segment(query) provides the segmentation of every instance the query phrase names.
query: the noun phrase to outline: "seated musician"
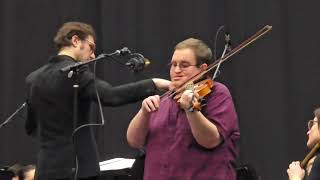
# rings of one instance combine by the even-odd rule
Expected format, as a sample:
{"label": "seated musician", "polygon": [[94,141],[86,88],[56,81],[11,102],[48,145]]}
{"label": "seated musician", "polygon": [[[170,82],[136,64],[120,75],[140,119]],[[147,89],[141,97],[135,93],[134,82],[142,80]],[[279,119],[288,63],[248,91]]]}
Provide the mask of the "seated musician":
{"label": "seated musician", "polygon": [[[289,177],[289,180],[301,180],[305,178],[305,180],[319,180],[320,178],[320,159],[317,151],[314,156],[310,159],[306,165],[306,166],[302,164],[301,165],[299,161],[294,161],[290,164],[288,170],[287,168],[287,173]],[[307,145],[309,149],[313,148],[316,144],[320,142],[320,135],[319,131],[320,125],[319,127],[320,112],[320,108],[318,108],[314,110],[314,119],[309,121],[308,124],[308,133],[307,131],[308,138]]]}
{"label": "seated musician", "polygon": [[[204,97],[205,105],[201,109],[193,108],[193,105],[200,101],[196,98],[200,95],[193,88],[182,91],[178,100],[167,96],[161,98],[157,95],[146,98],[143,102],[140,110],[131,121],[127,131],[127,139],[129,144],[135,148],[145,148],[146,154],[144,170],[144,180],[161,180],[165,179],[188,180],[195,179],[208,180],[219,180],[223,179],[236,180],[236,174],[234,166],[235,160],[238,155],[238,142],[240,137],[237,116],[232,98],[227,87],[220,82],[214,82],[212,90],[209,94]],[[212,53],[210,49],[203,41],[193,38],[189,38],[177,44],[174,51],[170,65],[170,75],[174,90],[184,85],[192,77],[201,72],[205,71],[212,60]]]}

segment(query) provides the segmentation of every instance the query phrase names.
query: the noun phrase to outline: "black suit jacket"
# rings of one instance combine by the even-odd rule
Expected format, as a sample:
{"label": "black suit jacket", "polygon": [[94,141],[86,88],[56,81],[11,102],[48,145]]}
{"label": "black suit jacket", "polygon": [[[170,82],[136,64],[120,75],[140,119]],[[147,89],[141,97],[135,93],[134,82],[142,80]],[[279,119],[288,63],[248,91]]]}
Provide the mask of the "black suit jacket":
{"label": "black suit jacket", "polygon": [[[26,125],[26,130],[28,134],[36,133],[39,135],[40,149],[38,156],[36,175],[36,180],[46,180],[49,178],[67,178],[72,176],[72,170],[75,166],[75,153],[77,156],[79,166],[78,177],[85,177],[96,176],[100,173],[99,166],[99,162],[96,144],[91,127],[86,127],[77,132],[75,136],[75,148],[72,142],[72,133],[76,127],[89,123],[89,111],[92,101],[97,101],[94,84],[94,74],[89,71],[88,67],[82,67],[79,74],[78,119],[76,123],[73,122],[73,79],[67,78],[67,73],[60,72],[60,69],[68,65],[76,63],[70,56],[55,56],[50,59],[49,63],[28,75],[26,79],[27,104],[28,114]],[[155,93],[155,86],[152,80],[145,80],[120,86],[114,87],[102,80],[96,78],[96,86],[99,93],[102,104],[106,106],[115,106],[138,101]]]}
{"label": "black suit jacket", "polygon": [[305,176],[307,177],[304,179],[309,180],[320,180],[320,159],[319,152],[317,152],[316,158],[313,163],[309,176]]}

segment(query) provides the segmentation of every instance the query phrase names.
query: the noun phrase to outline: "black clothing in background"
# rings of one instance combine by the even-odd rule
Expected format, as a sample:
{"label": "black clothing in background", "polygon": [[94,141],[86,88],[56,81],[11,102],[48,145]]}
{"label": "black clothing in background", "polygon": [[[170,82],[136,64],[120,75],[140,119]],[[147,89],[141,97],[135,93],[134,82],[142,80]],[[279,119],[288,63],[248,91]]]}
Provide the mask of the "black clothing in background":
{"label": "black clothing in background", "polygon": [[[26,85],[28,112],[28,117],[26,123],[26,130],[28,134],[39,133],[40,149],[38,156],[36,168],[36,180],[46,180],[50,178],[67,178],[72,177],[72,172],[75,166],[75,150],[76,152],[79,166],[78,173],[78,178],[97,176],[100,171],[98,162],[99,162],[96,144],[91,127],[85,127],[78,131],[75,136],[75,149],[71,137],[74,130],[73,113],[73,80],[67,77],[67,72],[61,72],[60,69],[68,65],[75,63],[75,60],[68,56],[61,55],[50,58],[49,63],[28,75],[26,79]],[[96,85],[100,96],[101,102],[104,106],[116,106],[135,102],[155,93],[155,86],[152,80],[146,80],[114,87],[102,80],[96,78]],[[89,114],[92,101],[98,101],[95,92],[94,75],[86,66],[81,68],[79,78],[78,115],[77,128],[81,125],[89,123]]]}
{"label": "black clothing in background", "polygon": [[308,180],[320,180],[320,160],[319,153],[313,163],[310,173],[305,179]]}

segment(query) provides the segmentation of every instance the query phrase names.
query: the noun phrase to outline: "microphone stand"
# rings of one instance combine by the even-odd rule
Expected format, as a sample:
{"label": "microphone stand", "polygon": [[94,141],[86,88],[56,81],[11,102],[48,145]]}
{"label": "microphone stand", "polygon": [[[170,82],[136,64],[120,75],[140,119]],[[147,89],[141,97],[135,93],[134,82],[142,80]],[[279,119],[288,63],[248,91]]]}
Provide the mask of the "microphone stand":
{"label": "microphone stand", "polygon": [[80,67],[86,65],[90,64],[104,58],[109,57],[113,58],[114,55],[121,55],[121,50],[117,50],[112,53],[106,54],[101,54],[97,57],[86,62],[81,62],[66,66],[66,67],[59,69],[63,72],[68,72],[68,78],[72,78],[73,80],[73,85],[74,93],[73,98],[74,96],[73,105],[73,119],[74,127],[75,129],[77,125],[78,113],[78,97],[79,81]]}
{"label": "microphone stand", "polygon": [[1,128],[12,120],[14,116],[15,117],[26,105],[26,102],[25,102],[12,114],[1,124],[0,123],[0,128]]}
{"label": "microphone stand", "polygon": [[[60,69],[60,71],[64,72],[68,72],[67,77],[73,79],[73,125],[74,131],[77,127],[78,113],[78,99],[79,85],[79,81],[80,69],[82,66],[90,64],[104,58],[109,57],[113,58],[113,56],[117,55],[121,55],[121,51],[119,50],[117,50],[112,53],[106,54],[101,54],[97,57],[86,62],[81,62],[66,66],[66,67]],[[74,177],[75,180],[77,179],[78,169],[78,161],[77,157],[76,148],[75,136],[72,136],[72,141],[74,142],[75,154],[75,161],[76,159],[75,165],[76,165]]]}
{"label": "microphone stand", "polygon": [[[226,52],[230,50],[231,47],[229,43],[227,41],[226,44],[225,44],[223,52],[220,59],[223,59],[225,55]],[[218,71],[219,73],[220,66],[223,61],[219,60],[221,61],[219,61],[213,76],[212,79],[214,80],[218,75]]]}
{"label": "microphone stand", "polygon": [[[127,48],[122,48],[124,49],[114,51],[113,53],[105,54],[101,54],[95,58],[90,60],[90,61],[85,62],[81,62],[70,65],[67,66],[60,69],[60,71],[64,72],[68,72],[67,77],[73,79],[73,126],[74,130],[78,130],[77,129],[78,111],[78,98],[79,84],[79,80],[80,70],[81,66],[87,65],[102,59],[109,57],[113,59],[116,59],[112,56],[118,55],[129,54],[131,53],[129,49]],[[75,158],[76,162],[75,163],[76,165],[74,177],[75,180],[77,179],[78,169],[78,163],[77,154],[75,150]],[[75,139],[75,135],[74,137],[76,131],[74,131],[74,132],[72,136],[72,140],[74,143],[75,149],[76,149]],[[139,55],[143,58],[144,58],[140,53]]]}
{"label": "microphone stand", "polygon": [[[226,32],[224,36],[225,45],[224,48],[223,52],[220,58],[220,61],[218,61],[216,69],[213,76],[212,75],[212,80],[213,80],[220,74],[217,74],[221,72],[219,70],[220,68],[222,62],[223,62],[222,60],[224,57],[226,53],[231,51],[231,38],[230,33],[228,33]],[[214,60],[216,60],[216,54],[217,50],[216,50],[217,48],[216,47],[218,36],[222,29],[224,29],[224,25],[223,25],[219,27],[217,31],[215,36],[214,51],[215,52],[214,55]]]}
{"label": "microphone stand", "polygon": [[101,54],[97,57],[86,62],[81,62],[66,66],[66,67],[59,69],[63,72],[68,72],[69,70],[68,77],[71,78],[73,73],[72,71],[79,69],[81,66],[90,64],[104,58],[109,57],[113,57],[115,55],[120,55],[120,51],[118,50],[115,51],[115,52],[107,54]]}

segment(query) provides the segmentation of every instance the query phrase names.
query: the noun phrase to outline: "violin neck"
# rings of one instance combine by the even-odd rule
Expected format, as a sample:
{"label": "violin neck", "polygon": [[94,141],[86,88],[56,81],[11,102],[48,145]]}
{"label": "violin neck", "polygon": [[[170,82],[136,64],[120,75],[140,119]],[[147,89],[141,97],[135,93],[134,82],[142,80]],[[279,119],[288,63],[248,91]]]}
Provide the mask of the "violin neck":
{"label": "violin neck", "polygon": [[311,150],[301,162],[300,164],[301,168],[305,168],[308,163],[308,162],[315,154],[319,149],[320,147],[320,142],[318,142]]}

